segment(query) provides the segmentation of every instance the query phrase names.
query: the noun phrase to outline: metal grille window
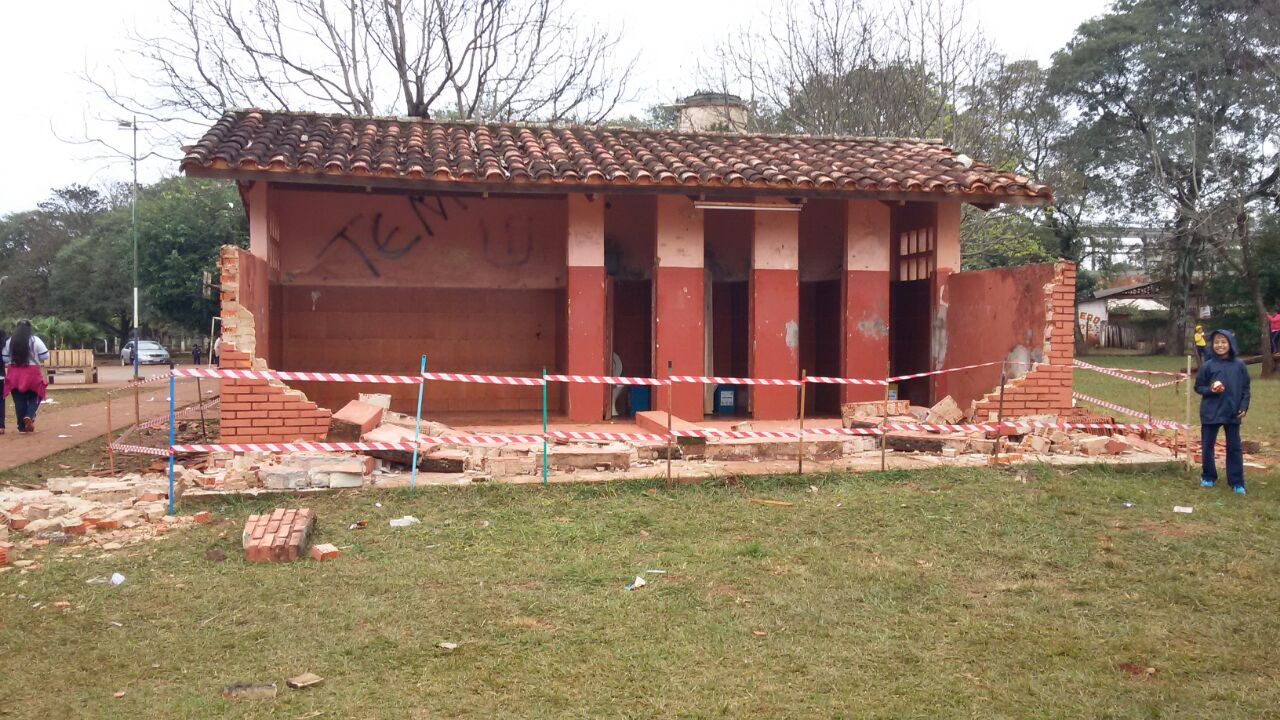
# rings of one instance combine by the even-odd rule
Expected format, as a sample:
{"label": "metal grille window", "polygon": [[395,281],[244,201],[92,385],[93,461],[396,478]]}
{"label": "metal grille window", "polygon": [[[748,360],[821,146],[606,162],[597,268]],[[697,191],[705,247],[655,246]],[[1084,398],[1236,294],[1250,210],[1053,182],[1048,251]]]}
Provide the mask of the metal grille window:
{"label": "metal grille window", "polygon": [[897,273],[897,279],[904,281],[928,279],[936,268],[936,229],[931,227],[903,232],[899,235]]}

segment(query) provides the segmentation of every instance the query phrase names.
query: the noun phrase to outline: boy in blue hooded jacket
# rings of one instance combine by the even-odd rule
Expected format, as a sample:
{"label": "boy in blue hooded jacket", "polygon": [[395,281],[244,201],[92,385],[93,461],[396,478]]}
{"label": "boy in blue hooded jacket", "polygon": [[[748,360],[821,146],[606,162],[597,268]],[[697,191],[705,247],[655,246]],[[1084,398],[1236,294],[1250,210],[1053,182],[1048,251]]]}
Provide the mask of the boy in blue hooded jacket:
{"label": "boy in blue hooded jacket", "polygon": [[1209,336],[1210,356],[1201,366],[1195,379],[1195,391],[1201,396],[1200,417],[1202,428],[1202,487],[1213,487],[1218,477],[1214,459],[1214,451],[1219,428],[1226,432],[1226,466],[1228,482],[1235,493],[1245,494],[1240,425],[1248,410],[1250,399],[1250,381],[1246,365],[1237,358],[1237,347],[1235,335],[1227,330],[1216,330]]}

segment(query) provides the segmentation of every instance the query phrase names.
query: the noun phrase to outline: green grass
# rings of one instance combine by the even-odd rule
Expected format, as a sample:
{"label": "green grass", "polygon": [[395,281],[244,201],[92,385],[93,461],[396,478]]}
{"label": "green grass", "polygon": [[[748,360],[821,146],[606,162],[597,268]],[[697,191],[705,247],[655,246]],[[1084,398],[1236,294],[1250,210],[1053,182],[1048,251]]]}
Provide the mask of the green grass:
{"label": "green grass", "polygon": [[[1181,384],[1149,391],[1147,387],[1089,370],[1076,369],[1073,375],[1075,391],[1124,406],[1142,413],[1147,411],[1149,399],[1156,418],[1183,421],[1186,410],[1186,385]],[[1260,365],[1249,366],[1251,378],[1251,410],[1245,421],[1243,433],[1245,438],[1280,444],[1280,396],[1280,379],[1263,381],[1259,379]],[[1091,364],[1106,367],[1175,371],[1185,371],[1186,359],[1166,356],[1123,356],[1091,355],[1079,359]],[[1191,423],[1198,424],[1199,396],[1191,390]],[[1156,378],[1157,383],[1172,378]]]}
{"label": "green grass", "polygon": [[[415,495],[366,491],[308,500],[321,517],[317,540],[341,546],[343,557],[326,564],[248,565],[238,558],[239,532],[246,515],[273,505],[241,501],[213,508],[222,520],[108,557],[47,550],[37,573],[0,575],[0,715],[27,717],[301,718],[572,717],[921,717],[1259,718],[1279,708],[1280,584],[1280,475],[1252,476],[1249,497],[1202,490],[1181,472],[1036,469],[1011,473],[982,469],[752,480],[750,484],[683,486],[669,489],[650,483],[532,489],[499,486],[421,490]],[[236,681],[277,681],[282,695],[269,701],[223,701],[219,688]],[[327,678],[319,688],[292,692],[282,681],[306,670]],[[84,582],[114,570],[129,578],[120,588]],[[407,513],[421,518],[419,526],[391,530],[386,521]],[[622,586],[651,568],[648,586],[628,593]],[[750,504],[751,496],[791,501],[794,508]],[[205,560],[209,548],[226,550],[226,562]],[[1194,515],[1174,515],[1173,504],[1195,505]],[[370,521],[365,530],[345,529],[356,518]],[[58,599],[72,602],[70,611],[48,607]],[[1133,678],[1127,667],[1157,671]]]}

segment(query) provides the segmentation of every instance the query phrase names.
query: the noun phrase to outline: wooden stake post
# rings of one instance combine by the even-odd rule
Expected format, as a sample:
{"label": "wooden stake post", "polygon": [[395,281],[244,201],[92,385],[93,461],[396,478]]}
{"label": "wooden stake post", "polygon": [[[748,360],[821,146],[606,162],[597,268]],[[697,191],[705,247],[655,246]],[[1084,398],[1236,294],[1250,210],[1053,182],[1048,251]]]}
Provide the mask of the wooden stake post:
{"label": "wooden stake post", "polygon": [[[889,411],[889,383],[886,381],[884,393],[884,403],[881,430],[881,471],[887,470],[887,439],[886,428]],[[891,377],[891,367],[888,363],[886,366],[886,378]]]}
{"label": "wooden stake post", "polygon": [[1003,407],[1004,403],[1005,386],[1007,383],[1007,360],[1002,362],[1000,380],[1000,385],[997,415],[997,434],[993,444],[992,457],[998,454],[1002,438]]}
{"label": "wooden stake post", "polygon": [[805,417],[806,395],[806,386],[807,370],[802,370],[800,378],[801,382],[799,390],[799,427],[798,450],[798,473],[803,475],[804,471],[804,439]]}
{"label": "wooden stake post", "polygon": [[1194,466],[1192,453],[1191,410],[1191,393],[1194,380],[1191,374],[1192,368],[1192,356],[1187,357],[1186,371],[1187,375],[1185,393],[1185,424],[1189,426],[1185,429],[1186,435],[1186,440],[1187,468],[1190,469]]}
{"label": "wooden stake post", "polygon": [[672,416],[674,411],[673,400],[673,385],[670,380],[673,366],[673,362],[668,359],[667,368],[667,431],[666,482],[669,486],[672,482],[672,460],[673,448],[672,425]]}
{"label": "wooden stake post", "polygon": [[113,441],[112,404],[112,395],[108,392],[106,403],[106,446],[109,462],[110,473],[112,477],[116,476],[114,457],[114,451],[112,445]]}

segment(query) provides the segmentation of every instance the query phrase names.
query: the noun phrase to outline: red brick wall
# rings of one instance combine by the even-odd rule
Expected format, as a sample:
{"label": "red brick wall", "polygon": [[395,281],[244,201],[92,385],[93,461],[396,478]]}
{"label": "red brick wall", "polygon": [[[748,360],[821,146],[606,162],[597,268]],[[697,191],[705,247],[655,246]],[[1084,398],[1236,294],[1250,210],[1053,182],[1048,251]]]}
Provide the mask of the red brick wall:
{"label": "red brick wall", "polygon": [[[1044,414],[1056,414],[1069,411],[1072,403],[1072,365],[1074,358],[1075,283],[1076,271],[1074,263],[1060,262],[1053,266],[1053,279],[1043,286],[1042,300],[1045,316],[1043,334],[1044,362],[1036,364],[1029,373],[1006,383],[1004,395],[1004,417],[1010,417]],[[994,416],[999,405],[999,387],[974,405],[974,418],[986,421]]]}
{"label": "red brick wall", "polygon": [[[275,443],[299,440],[319,441],[326,436],[331,413],[308,400],[302,392],[289,388],[282,383],[264,380],[225,380],[221,381],[221,440],[228,443],[268,442]],[[222,292],[222,333],[219,362],[220,368],[237,369],[267,368],[265,360],[254,360],[253,347],[267,348],[266,339],[258,325],[258,316],[266,316],[269,276],[265,263],[246,251],[228,246],[220,251],[220,268]]]}

